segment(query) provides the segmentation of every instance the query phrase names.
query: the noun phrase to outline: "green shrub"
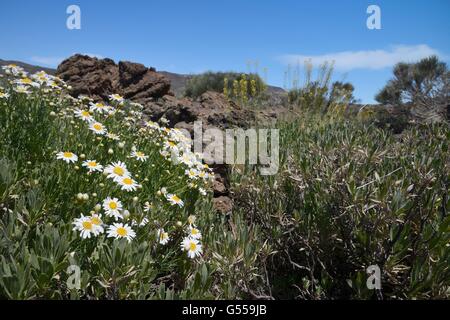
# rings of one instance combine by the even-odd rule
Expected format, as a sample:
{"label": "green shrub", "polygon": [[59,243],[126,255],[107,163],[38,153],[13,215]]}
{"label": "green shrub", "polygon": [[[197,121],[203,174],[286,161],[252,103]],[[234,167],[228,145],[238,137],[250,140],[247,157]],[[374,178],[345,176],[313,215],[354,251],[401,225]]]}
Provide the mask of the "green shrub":
{"label": "green shrub", "polygon": [[[306,116],[301,119],[280,126],[280,167],[278,175],[263,177],[251,167],[247,167],[243,175],[235,172],[233,176],[237,205],[251,223],[257,227],[271,254],[260,258],[261,267],[259,274],[267,274],[264,283],[252,288],[278,298],[337,299],[406,299],[449,298],[450,272],[450,249],[448,245],[450,238],[450,201],[448,194],[450,183],[449,150],[450,134],[449,127],[444,125],[407,128],[399,141],[388,131],[353,121],[338,121],[316,116]],[[366,268],[371,265],[379,265],[382,273],[382,290],[368,290]]]}
{"label": "green shrub", "polygon": [[[265,85],[262,79],[256,74],[247,74],[249,75],[233,72],[213,72],[209,71],[202,74],[193,76],[188,82],[185,89],[185,95],[194,98],[198,97],[207,91],[213,91],[222,93],[224,92],[228,93],[228,98],[243,99],[249,99],[250,97],[254,97],[261,93],[265,90]],[[235,90],[234,88],[237,82],[237,87]]]}
{"label": "green shrub", "polygon": [[317,78],[313,80],[313,68],[312,64],[307,62],[305,65],[305,82],[303,86],[298,87],[299,79],[294,80],[295,84],[288,92],[288,102],[290,107],[309,112],[318,112],[324,114],[328,113],[337,114],[342,114],[350,103],[354,103],[355,99],[353,95],[354,88],[352,84],[348,83],[344,83],[339,81],[331,82],[333,70],[333,65],[326,63],[320,66],[317,72]]}

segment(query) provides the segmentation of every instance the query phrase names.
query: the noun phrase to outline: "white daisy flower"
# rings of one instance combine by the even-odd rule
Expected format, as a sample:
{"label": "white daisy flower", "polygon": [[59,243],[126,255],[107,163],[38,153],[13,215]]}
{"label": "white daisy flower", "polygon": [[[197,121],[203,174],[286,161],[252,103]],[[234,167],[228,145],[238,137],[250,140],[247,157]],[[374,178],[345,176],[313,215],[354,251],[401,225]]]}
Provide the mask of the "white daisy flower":
{"label": "white daisy flower", "polygon": [[107,133],[106,137],[112,140],[119,141],[120,141],[120,136],[116,134],[112,133]]}
{"label": "white daisy flower", "polygon": [[78,156],[71,152],[60,152],[56,154],[57,159],[59,160],[63,160],[67,163],[73,163],[77,161],[78,161]]}
{"label": "white daisy flower", "polygon": [[84,121],[90,122],[94,121],[94,119],[90,112],[86,110],[76,109],[74,112],[76,117],[79,118]]}
{"label": "white daisy flower", "polygon": [[40,85],[39,83],[35,82],[29,78],[27,77],[20,79],[15,81],[15,83],[16,83],[23,86],[27,86],[27,85],[35,87],[39,87]]}
{"label": "white daisy flower", "polygon": [[168,243],[170,239],[170,238],[167,232],[164,231],[164,229],[158,229],[157,232],[157,237],[159,244],[164,245]]}
{"label": "white daisy flower", "polygon": [[159,130],[160,127],[159,124],[152,121],[149,121],[145,123],[146,126],[151,129],[158,130]]}
{"label": "white daisy flower", "polygon": [[107,216],[109,216],[114,217],[116,221],[123,218],[122,214],[120,213],[122,210],[122,204],[117,198],[113,198],[107,197],[103,202],[103,209],[104,209]]}
{"label": "white daisy flower", "polygon": [[168,124],[169,122],[169,120],[163,117],[162,118],[161,117],[159,121],[164,124]]}
{"label": "white daisy flower", "polygon": [[122,190],[131,191],[135,191],[139,185],[138,185],[136,181],[135,181],[131,178],[127,176],[123,177],[117,177],[113,180],[120,185]]}
{"label": "white daisy flower", "polygon": [[80,231],[80,234],[83,239],[92,237],[91,236],[91,234],[95,236],[96,236],[102,232],[103,232],[103,228],[99,225],[93,223],[91,219],[91,217],[87,217],[83,216],[77,219],[72,223],[76,226],[72,229],[75,231]]}
{"label": "white daisy flower", "polygon": [[109,227],[108,232],[108,237],[121,238],[125,238],[130,242],[136,235],[136,234],[128,224],[123,225],[122,223],[114,223],[113,225]]}
{"label": "white daisy flower", "polygon": [[118,161],[119,162],[114,162],[110,165],[107,166],[104,171],[104,172],[109,175],[106,177],[113,179],[117,178],[128,177],[130,176],[130,172],[128,171],[126,166],[124,162]]}
{"label": "white daisy flower", "polygon": [[0,91],[0,99],[5,99],[9,98],[10,95],[6,93],[4,93]]}
{"label": "white daisy flower", "polygon": [[206,196],[207,194],[206,190],[204,188],[200,187],[198,189],[199,193],[203,196]]}
{"label": "white daisy flower", "polygon": [[144,205],[144,212],[147,212],[151,211],[152,207],[152,205],[148,202],[147,201]]}
{"label": "white daisy flower", "polygon": [[101,219],[101,215],[97,214],[94,214],[89,217],[90,218],[90,222],[98,228],[100,233],[103,233],[104,231],[103,224],[103,220]]}
{"label": "white daisy flower", "polygon": [[166,141],[165,141],[164,145],[167,149],[174,150],[178,150],[177,144],[174,141],[168,140]]}
{"label": "white daisy flower", "polygon": [[104,125],[98,122],[92,122],[89,127],[90,130],[97,134],[101,135],[105,135],[107,131]]}
{"label": "white daisy flower", "polygon": [[148,224],[149,221],[147,217],[144,217],[139,224],[139,227],[143,227]]}
{"label": "white daisy flower", "polygon": [[191,179],[198,179],[198,171],[194,169],[188,169],[190,170],[185,170],[185,174]]}
{"label": "white daisy flower", "polygon": [[189,227],[189,237],[193,238],[194,239],[201,239],[202,236],[200,231],[195,227],[194,228],[191,224]]}
{"label": "white daisy flower", "polygon": [[144,162],[150,157],[146,155],[142,152],[134,150],[133,152],[132,150],[131,157],[136,159],[142,162]]}
{"label": "white daisy flower", "polygon": [[198,177],[203,178],[201,179],[207,180],[209,177],[209,173],[205,171],[201,171],[198,173]]}
{"label": "white daisy flower", "polygon": [[31,78],[42,84],[51,80],[51,77],[43,71],[41,71],[32,75]]}
{"label": "white daisy flower", "polygon": [[30,94],[30,91],[28,91],[28,88],[22,85],[18,85],[20,86],[16,86],[14,89],[15,92],[19,93],[28,94],[26,95]]}
{"label": "white daisy flower", "polygon": [[193,160],[194,160],[191,154],[187,153],[185,153],[179,158],[179,162],[180,161],[190,167],[194,166],[193,165]]}
{"label": "white daisy flower", "polygon": [[118,94],[113,94],[109,95],[110,100],[115,101],[121,103],[124,101],[124,98]]}
{"label": "white daisy flower", "polygon": [[50,82],[49,86],[54,89],[61,89],[61,87],[59,86],[57,82],[53,81],[51,82]]}
{"label": "white daisy flower", "polygon": [[193,259],[194,258],[201,255],[202,253],[202,246],[198,240],[187,237],[181,242],[181,247],[183,251],[187,251],[188,257]]}
{"label": "white daisy flower", "polygon": [[83,162],[82,166],[87,168],[91,174],[91,172],[93,172],[97,171],[101,172],[103,168],[103,166],[98,163],[94,160],[87,160]]}
{"label": "white daisy flower", "polygon": [[93,111],[97,112],[101,114],[109,112],[110,108],[110,107],[100,102],[96,103],[90,102],[90,110]]}
{"label": "white daisy flower", "polygon": [[167,193],[166,198],[172,205],[178,205],[180,208],[183,207],[184,203],[177,195],[173,194],[168,194]]}

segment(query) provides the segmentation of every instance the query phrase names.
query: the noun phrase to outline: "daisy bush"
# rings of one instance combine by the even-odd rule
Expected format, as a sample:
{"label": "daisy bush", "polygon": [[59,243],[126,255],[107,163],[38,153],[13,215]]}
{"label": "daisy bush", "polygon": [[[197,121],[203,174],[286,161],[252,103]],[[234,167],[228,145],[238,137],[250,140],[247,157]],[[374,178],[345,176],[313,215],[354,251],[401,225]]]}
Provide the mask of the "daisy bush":
{"label": "daisy bush", "polygon": [[[60,79],[41,72],[31,75],[19,67],[12,65],[4,67],[6,76],[0,89],[0,203],[1,209],[0,232],[0,296],[10,298],[145,298],[173,296],[175,291],[185,289],[190,278],[198,272],[203,273],[203,285],[208,272],[202,235],[203,226],[216,214],[212,212],[210,188],[213,176],[212,170],[202,162],[200,155],[191,152],[191,143],[182,132],[144,119],[141,105],[127,101],[118,94],[111,95],[108,103],[95,101],[83,96],[74,98],[67,94],[68,86]],[[67,283],[73,268],[80,268],[79,284],[74,287]]]}

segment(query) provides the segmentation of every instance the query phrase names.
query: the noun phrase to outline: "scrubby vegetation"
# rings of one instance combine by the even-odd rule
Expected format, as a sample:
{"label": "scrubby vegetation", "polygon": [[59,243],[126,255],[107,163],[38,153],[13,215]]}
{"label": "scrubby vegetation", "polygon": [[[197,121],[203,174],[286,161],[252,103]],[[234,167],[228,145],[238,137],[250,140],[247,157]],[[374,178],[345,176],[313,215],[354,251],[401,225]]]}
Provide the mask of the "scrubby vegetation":
{"label": "scrubby vegetation", "polygon": [[229,98],[238,100],[240,102],[245,104],[249,100],[257,97],[264,92],[266,85],[259,75],[255,74],[244,74],[233,72],[206,72],[202,74],[193,76],[188,82],[185,89],[185,95],[191,97],[195,98],[208,91],[213,91],[223,93]]}
{"label": "scrubby vegetation", "polygon": [[[271,254],[260,259],[266,292],[278,298],[400,298],[449,298],[450,261],[449,236],[450,217],[448,213],[450,206],[448,194],[450,179],[449,147],[450,132],[447,124],[411,128],[398,140],[390,132],[349,120],[333,121],[315,117],[305,118],[281,126],[281,167],[278,175],[264,178],[248,167],[245,175],[235,174],[239,206],[262,236],[259,242],[266,245]],[[378,265],[382,271],[383,289],[377,292],[366,289],[366,268],[370,265]]]}
{"label": "scrubby vegetation", "polygon": [[[305,76],[304,85],[299,86],[300,80],[294,78],[292,87],[288,92],[288,103],[290,107],[302,111],[319,112],[323,114],[330,112],[336,114],[343,113],[348,105],[357,101],[353,95],[354,88],[352,84],[339,81],[332,82],[333,65],[328,63],[321,65],[317,72],[317,75],[314,79],[313,70],[313,65],[309,62],[305,62]],[[299,78],[299,71],[297,76]]]}
{"label": "scrubby vegetation", "polygon": [[450,72],[447,67],[446,63],[442,62],[436,56],[432,56],[423,59],[416,63],[399,63],[394,67],[393,72],[394,77],[388,83],[375,97],[377,101],[383,104],[390,104],[398,106],[409,104],[415,116],[427,120],[446,119],[447,106],[450,100]]}
{"label": "scrubby vegetation", "polygon": [[[111,96],[111,105],[96,103],[85,97],[74,99],[65,94],[65,84],[58,79],[41,73],[31,76],[11,65],[9,79],[0,95],[0,298],[33,299],[242,299],[302,298],[309,299],[375,299],[449,298],[450,273],[449,158],[450,131],[447,123],[410,126],[399,136],[394,136],[391,131],[376,127],[371,121],[335,116],[334,108],[299,109],[300,117],[276,124],[280,131],[280,169],[275,176],[263,176],[251,165],[231,168],[231,187],[236,207],[231,216],[223,216],[212,210],[210,190],[212,171],[191,151],[180,133],[161,124],[144,121],[140,106],[129,102],[116,95]],[[366,267],[378,264],[382,273],[382,289],[368,290]],[[79,286],[71,286],[75,268],[79,266]],[[177,162],[170,156],[173,150],[180,150]],[[303,97],[316,95],[305,90]]]}

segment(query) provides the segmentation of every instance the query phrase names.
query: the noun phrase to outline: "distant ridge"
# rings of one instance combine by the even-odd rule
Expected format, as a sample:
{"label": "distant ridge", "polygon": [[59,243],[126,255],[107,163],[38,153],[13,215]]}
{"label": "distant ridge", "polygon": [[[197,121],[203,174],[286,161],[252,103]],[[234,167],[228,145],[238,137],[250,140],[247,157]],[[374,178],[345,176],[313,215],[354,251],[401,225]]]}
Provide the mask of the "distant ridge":
{"label": "distant ridge", "polygon": [[[8,60],[4,60],[0,59],[0,67],[5,65],[14,64],[21,67],[26,71],[30,73],[36,73],[34,72],[44,71],[49,74],[54,75],[56,71],[56,69],[38,66],[18,61]],[[4,70],[0,69],[0,74],[2,74]]]}
{"label": "distant ridge", "polygon": [[[187,82],[194,75],[180,74],[163,71],[157,71],[169,79],[171,83],[171,90],[178,96],[182,96]],[[0,59],[0,67],[6,65],[13,64],[17,65],[21,67],[26,71],[30,73],[34,73],[42,70],[49,74],[53,75],[56,73],[56,69],[52,68],[38,66],[26,63],[20,61],[10,60],[4,60]],[[278,87],[269,85],[267,88],[269,93],[282,93],[286,91]],[[4,71],[0,69],[0,75]]]}

